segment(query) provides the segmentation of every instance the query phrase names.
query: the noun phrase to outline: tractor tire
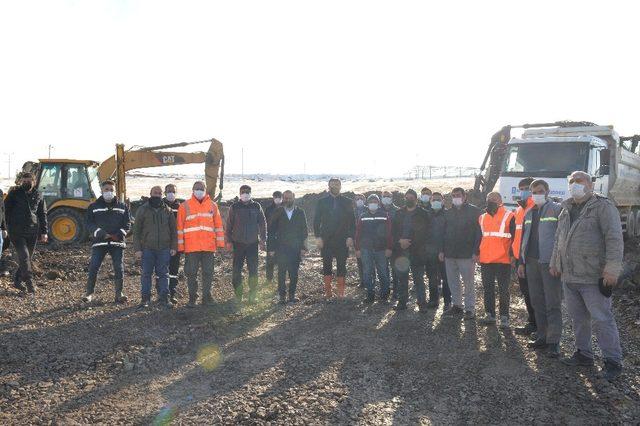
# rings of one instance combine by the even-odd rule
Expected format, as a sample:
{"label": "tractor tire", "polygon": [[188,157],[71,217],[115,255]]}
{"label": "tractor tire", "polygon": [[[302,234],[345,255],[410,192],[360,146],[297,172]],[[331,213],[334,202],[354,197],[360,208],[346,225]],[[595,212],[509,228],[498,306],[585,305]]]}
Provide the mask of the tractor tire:
{"label": "tractor tire", "polygon": [[83,242],[87,237],[87,232],[83,213],[79,210],[66,207],[61,207],[56,209],[48,214],[49,230],[49,234],[52,240],[59,244],[73,244]]}

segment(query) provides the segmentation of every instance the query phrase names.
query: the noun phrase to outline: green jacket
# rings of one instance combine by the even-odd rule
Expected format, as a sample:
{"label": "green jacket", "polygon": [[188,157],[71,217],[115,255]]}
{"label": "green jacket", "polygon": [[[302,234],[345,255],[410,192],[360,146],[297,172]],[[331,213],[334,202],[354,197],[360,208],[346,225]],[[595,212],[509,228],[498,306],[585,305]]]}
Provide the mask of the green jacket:
{"label": "green jacket", "polygon": [[168,249],[177,250],[177,237],[176,220],[170,208],[163,203],[159,208],[151,207],[147,201],[136,212],[133,232],[135,252],[147,249],[152,249],[157,250]]}
{"label": "green jacket", "polygon": [[555,242],[550,265],[560,271],[562,275],[562,281],[566,283],[591,284],[597,284],[605,271],[614,275],[619,276],[622,270],[623,254],[624,247],[620,217],[618,210],[608,198],[594,194],[586,202],[579,215],[571,224],[570,211],[573,203],[572,199],[565,200],[562,204],[563,209],[558,218],[558,225],[555,237]]}

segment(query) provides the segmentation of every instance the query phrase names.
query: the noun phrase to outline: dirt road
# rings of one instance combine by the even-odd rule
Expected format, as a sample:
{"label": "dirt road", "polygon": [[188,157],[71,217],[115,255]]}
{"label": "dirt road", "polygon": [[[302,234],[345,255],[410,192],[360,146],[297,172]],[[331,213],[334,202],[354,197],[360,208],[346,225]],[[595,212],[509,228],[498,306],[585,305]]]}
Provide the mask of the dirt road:
{"label": "dirt road", "polygon": [[[351,423],[370,424],[551,423],[568,424],[636,423],[640,417],[640,371],[637,293],[615,293],[617,315],[627,358],[625,375],[613,385],[598,378],[596,370],[573,370],[526,349],[526,340],[510,332],[469,322],[441,318],[441,309],[423,315],[412,309],[397,315],[387,304],[364,305],[353,274],[348,279],[348,301],[328,304],[322,302],[319,281],[320,259],[312,255],[304,261],[300,282],[300,304],[281,307],[273,302],[273,290],[263,285],[259,304],[232,315],[226,302],[231,296],[229,256],[217,260],[214,297],[221,303],[213,308],[186,309],[184,294],[178,309],[138,311],[133,303],[120,307],[111,303],[113,293],[108,266],[101,272],[98,294],[101,301],[87,307],[79,302],[83,290],[88,249],[80,248],[63,251],[43,251],[36,256],[40,270],[48,272],[39,276],[37,297],[19,298],[6,277],[0,280],[0,424],[84,424],[88,423],[181,424],[340,424]],[[126,264],[126,290],[136,303],[139,299],[139,278],[135,264]],[[524,309],[514,285],[511,314],[517,323],[524,317]],[[569,323],[561,346],[566,354],[573,352]],[[134,257],[128,248],[128,263]]]}

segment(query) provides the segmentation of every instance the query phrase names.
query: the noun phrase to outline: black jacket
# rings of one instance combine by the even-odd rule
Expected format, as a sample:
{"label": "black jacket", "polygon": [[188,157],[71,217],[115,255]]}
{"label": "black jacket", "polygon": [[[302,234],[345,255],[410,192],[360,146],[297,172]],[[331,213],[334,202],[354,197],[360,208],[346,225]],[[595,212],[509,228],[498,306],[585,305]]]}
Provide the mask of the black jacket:
{"label": "black jacket", "polygon": [[393,245],[392,227],[392,223],[387,212],[380,208],[374,213],[366,209],[356,221],[355,244],[356,250],[370,250],[379,251],[388,249],[392,249]]}
{"label": "black jacket", "polygon": [[278,207],[273,213],[269,230],[269,246],[271,251],[293,251],[298,252],[304,248],[304,243],[308,236],[308,229],[305,211],[295,206],[290,220],[284,207]]}
{"label": "black jacket", "polygon": [[177,200],[177,199],[172,202],[166,199],[166,196],[163,200],[164,204],[171,209],[172,212],[174,216],[174,218],[177,218],[178,209],[181,203],[181,202]]}
{"label": "black jacket", "polygon": [[251,200],[246,203],[241,201],[237,201],[233,203],[228,213],[227,223],[225,231],[226,233],[226,241],[230,242],[246,244],[252,244],[257,242],[259,237],[261,241],[266,241],[267,230],[266,221],[261,205],[255,201]]}
{"label": "black jacket", "polygon": [[444,240],[444,253],[445,257],[463,259],[470,258],[474,255],[478,255],[482,234],[478,219],[481,213],[480,209],[471,204],[465,203],[459,208],[453,207],[445,211],[444,215],[445,219]]}
{"label": "black jacket", "polygon": [[330,244],[344,244],[347,238],[353,238],[355,231],[355,220],[353,204],[352,200],[341,195],[335,197],[329,195],[321,199],[317,202],[314,218],[314,233],[316,237],[322,238],[325,245]]}
{"label": "black jacket", "polygon": [[[107,203],[101,195],[96,201],[89,205],[86,215],[86,222],[89,234],[93,242],[93,247],[104,246],[126,247],[125,238],[131,226],[131,219],[128,207],[124,204],[115,199],[111,203]],[[117,241],[107,240],[106,237],[110,234],[118,236]]]}
{"label": "black jacket", "polygon": [[15,236],[38,234],[43,235],[48,233],[48,226],[46,212],[46,204],[40,192],[36,189],[27,192],[20,187],[13,187],[9,191],[5,201],[5,217],[7,229],[10,237]]}
{"label": "black jacket", "polygon": [[405,219],[410,212],[404,207],[397,211],[393,221],[393,231],[394,251],[396,255],[402,255],[405,251],[400,248],[399,239],[407,239],[411,240],[411,245],[407,251],[410,256],[412,263],[426,262],[426,243],[431,221],[431,214],[427,211],[419,207],[414,210],[410,225],[405,228]]}
{"label": "black jacket", "polygon": [[[280,206],[276,205],[275,202],[271,201],[271,202],[264,210],[265,217],[267,225],[267,229],[270,234],[271,231],[271,223],[274,214]],[[271,243],[272,239],[268,238],[267,239],[267,250],[270,251],[274,251],[272,245],[271,247]]]}
{"label": "black jacket", "polygon": [[0,188],[0,229],[5,230],[6,230],[5,219],[4,195],[4,193],[3,192]]}
{"label": "black jacket", "polygon": [[443,251],[445,219],[445,210],[441,209],[437,211],[430,209],[431,215],[431,221],[426,241],[426,252],[428,257],[437,257],[439,253]]}

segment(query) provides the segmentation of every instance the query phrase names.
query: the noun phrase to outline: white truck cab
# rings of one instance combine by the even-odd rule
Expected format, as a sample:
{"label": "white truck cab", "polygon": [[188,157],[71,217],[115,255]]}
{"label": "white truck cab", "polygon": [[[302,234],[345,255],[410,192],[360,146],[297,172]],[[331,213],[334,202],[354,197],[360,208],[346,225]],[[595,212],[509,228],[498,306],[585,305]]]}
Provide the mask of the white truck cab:
{"label": "white truck cab", "polygon": [[551,197],[563,200],[570,197],[568,190],[568,177],[573,171],[580,170],[589,173],[594,178],[594,191],[611,199],[620,211],[624,231],[631,236],[640,236],[640,214],[638,210],[640,203],[640,156],[622,147],[617,133],[613,130],[613,126],[585,126],[578,127],[538,128],[526,130],[521,137],[513,137],[508,141],[503,166],[494,190],[501,192],[505,206],[515,208],[521,197],[517,182],[526,177],[541,178],[549,183]]}

